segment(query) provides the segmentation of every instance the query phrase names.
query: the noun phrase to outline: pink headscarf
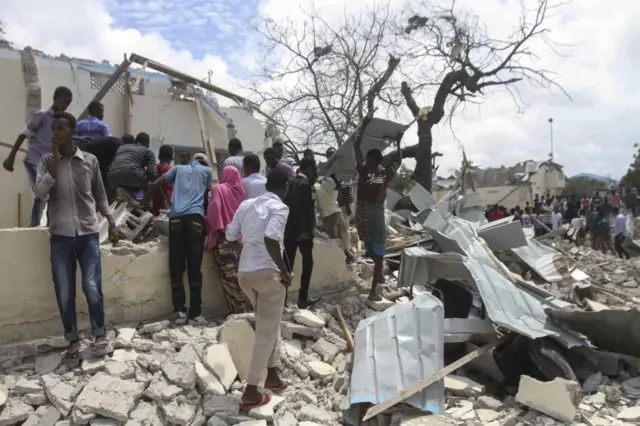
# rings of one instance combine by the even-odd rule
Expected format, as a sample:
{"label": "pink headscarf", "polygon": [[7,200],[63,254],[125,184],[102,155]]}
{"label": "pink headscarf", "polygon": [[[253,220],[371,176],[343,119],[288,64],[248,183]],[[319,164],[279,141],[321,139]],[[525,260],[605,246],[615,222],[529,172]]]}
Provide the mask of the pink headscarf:
{"label": "pink headscarf", "polygon": [[207,210],[207,215],[208,239],[207,248],[211,249],[217,246],[218,242],[218,231],[225,231],[227,227],[231,222],[235,213],[245,197],[244,189],[241,175],[238,169],[233,166],[227,166],[222,171],[218,184],[213,188],[211,200]]}

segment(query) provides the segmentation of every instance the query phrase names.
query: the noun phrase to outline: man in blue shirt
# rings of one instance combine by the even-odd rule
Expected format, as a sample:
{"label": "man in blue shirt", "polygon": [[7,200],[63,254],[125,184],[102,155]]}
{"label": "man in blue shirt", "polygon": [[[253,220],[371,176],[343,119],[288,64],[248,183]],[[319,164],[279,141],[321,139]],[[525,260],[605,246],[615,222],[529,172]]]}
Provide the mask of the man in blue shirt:
{"label": "man in blue shirt", "polygon": [[77,136],[83,138],[92,138],[111,137],[110,127],[103,121],[104,115],[104,106],[100,102],[92,101],[88,107],[88,112],[89,116],[85,119],[77,121]]}
{"label": "man in blue shirt", "polygon": [[[201,266],[203,257],[206,231],[204,218],[213,176],[212,169],[202,165],[194,159],[190,159],[188,153],[182,152],[180,158],[179,164],[152,183],[150,190],[165,182],[173,184],[173,197],[171,209],[169,215],[170,221],[169,244],[169,264],[173,303],[176,324],[184,324],[188,320],[198,323],[206,322],[201,315],[201,304],[202,277]],[[190,290],[190,300],[188,316],[185,306],[185,291],[183,283],[183,275],[186,268]]]}

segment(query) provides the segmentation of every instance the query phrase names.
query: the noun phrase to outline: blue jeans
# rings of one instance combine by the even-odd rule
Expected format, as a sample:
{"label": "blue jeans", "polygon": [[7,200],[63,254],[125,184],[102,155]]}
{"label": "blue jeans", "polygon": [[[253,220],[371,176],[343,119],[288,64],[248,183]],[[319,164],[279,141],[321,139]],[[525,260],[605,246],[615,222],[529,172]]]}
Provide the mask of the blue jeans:
{"label": "blue jeans", "polygon": [[75,300],[76,296],[76,271],[78,262],[81,270],[82,288],[88,304],[92,335],[99,338],[105,334],[100,251],[99,234],[90,234],[81,236],[71,237],[52,235],[50,239],[51,251],[51,263],[54,286],[58,305],[64,329],[65,340],[74,341],[79,338],[78,332]]}
{"label": "blue jeans", "polygon": [[[41,220],[44,209],[47,201],[35,197],[34,202],[32,208],[31,216],[30,227],[36,227],[40,225]],[[30,163],[24,162],[28,177],[30,185],[35,194],[37,171],[38,166]]]}

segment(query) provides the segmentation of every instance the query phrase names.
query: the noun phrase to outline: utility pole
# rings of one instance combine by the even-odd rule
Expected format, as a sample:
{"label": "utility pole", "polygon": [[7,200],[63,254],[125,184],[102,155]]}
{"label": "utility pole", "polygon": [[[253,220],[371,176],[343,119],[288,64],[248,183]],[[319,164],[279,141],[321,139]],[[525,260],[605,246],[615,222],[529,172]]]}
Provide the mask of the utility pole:
{"label": "utility pole", "polygon": [[553,118],[548,118],[548,120],[550,131],[550,151],[548,155],[551,162],[552,161],[553,161],[553,136]]}

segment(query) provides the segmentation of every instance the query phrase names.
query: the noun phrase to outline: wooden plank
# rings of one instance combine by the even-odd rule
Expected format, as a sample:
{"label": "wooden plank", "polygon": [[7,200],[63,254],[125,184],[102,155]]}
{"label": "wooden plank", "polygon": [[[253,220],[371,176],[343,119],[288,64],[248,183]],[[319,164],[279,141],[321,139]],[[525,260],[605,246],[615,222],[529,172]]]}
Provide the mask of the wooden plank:
{"label": "wooden plank", "polygon": [[402,391],[394,397],[373,406],[368,410],[363,419],[365,421],[381,413],[395,405],[420,392],[427,387],[449,375],[469,362],[489,351],[497,346],[503,340],[504,336],[492,342],[471,352],[449,365],[425,378],[408,388]]}
{"label": "wooden plank", "polygon": [[347,325],[342,313],[340,305],[336,305],[335,310],[336,308],[336,313],[339,323],[344,334],[349,348],[352,353],[355,351],[355,347],[353,338],[351,333]]}
{"label": "wooden plank", "polygon": [[124,134],[131,134],[132,128],[132,107],[131,109],[132,101],[132,90],[130,80],[130,73],[126,72],[125,76],[124,99],[123,98],[124,106]]}
{"label": "wooden plank", "polygon": [[256,104],[245,98],[207,82],[189,75],[147,58],[134,53],[130,57],[130,61],[141,65],[145,65],[149,68],[194,85],[201,87],[239,103],[249,102],[258,113],[277,124],[281,124],[272,117],[261,111]]}
{"label": "wooden plank", "polygon": [[[123,62],[116,68],[109,78],[103,85],[98,92],[93,98],[90,102],[100,102],[107,93],[124,72],[128,70],[131,63],[126,57]],[[88,104],[84,110],[77,118],[78,120],[86,118],[88,114]]]}

